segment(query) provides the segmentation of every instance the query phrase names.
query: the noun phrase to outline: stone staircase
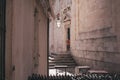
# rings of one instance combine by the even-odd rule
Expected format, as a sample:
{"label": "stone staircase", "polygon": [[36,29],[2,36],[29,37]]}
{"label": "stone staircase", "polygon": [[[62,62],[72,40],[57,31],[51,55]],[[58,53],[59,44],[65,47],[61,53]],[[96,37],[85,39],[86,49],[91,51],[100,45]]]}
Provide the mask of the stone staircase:
{"label": "stone staircase", "polygon": [[60,65],[58,66],[62,65],[62,66],[75,67],[77,64],[76,63],[72,57],[70,53],[60,54],[51,53],[50,55],[49,53],[49,69],[55,68],[55,66],[57,66]]}

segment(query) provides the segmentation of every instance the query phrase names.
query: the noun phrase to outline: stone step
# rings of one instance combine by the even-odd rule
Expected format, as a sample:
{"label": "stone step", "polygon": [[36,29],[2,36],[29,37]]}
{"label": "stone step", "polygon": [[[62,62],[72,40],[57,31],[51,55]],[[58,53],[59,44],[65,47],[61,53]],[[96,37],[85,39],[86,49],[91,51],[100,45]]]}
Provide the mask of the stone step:
{"label": "stone step", "polygon": [[49,69],[55,69],[55,67],[53,66],[49,66]]}
{"label": "stone step", "polygon": [[[75,63],[61,63],[61,62],[54,63],[55,65],[76,65]],[[50,65],[52,64],[50,63]],[[53,64],[53,63],[52,63]]]}
{"label": "stone step", "polygon": [[48,55],[51,57],[71,57],[71,55],[69,54],[54,54],[52,53]]}
{"label": "stone step", "polygon": [[67,65],[67,63],[70,64],[76,64],[73,62],[49,62],[49,64],[53,65],[57,63],[62,64],[66,63]]}
{"label": "stone step", "polygon": [[63,58],[68,59],[66,58],[71,59],[72,56],[61,56],[63,57],[59,56],[55,56],[57,57],[49,57],[49,59],[65,59]]}
{"label": "stone step", "polygon": [[50,54],[49,55],[49,68],[54,68],[54,66],[59,65],[65,65],[75,67],[76,65],[76,63],[69,52],[69,54],[58,54],[52,53]]}
{"label": "stone step", "polygon": [[51,61],[72,61],[75,60],[70,58],[64,59],[64,58],[61,58],[57,59],[48,59]]}
{"label": "stone step", "polygon": [[69,62],[68,63],[72,62],[76,63],[75,62],[74,60],[49,60],[49,62],[67,62],[65,63]]}

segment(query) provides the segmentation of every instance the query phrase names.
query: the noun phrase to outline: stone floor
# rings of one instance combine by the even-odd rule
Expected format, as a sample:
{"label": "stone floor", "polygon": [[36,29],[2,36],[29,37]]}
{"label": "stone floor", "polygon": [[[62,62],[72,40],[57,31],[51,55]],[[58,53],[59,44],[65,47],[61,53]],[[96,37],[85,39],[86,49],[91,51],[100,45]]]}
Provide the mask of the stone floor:
{"label": "stone floor", "polygon": [[[57,72],[56,69],[49,69],[49,75],[65,75],[65,71],[57,69]],[[74,75],[72,73],[66,72],[66,75]]]}

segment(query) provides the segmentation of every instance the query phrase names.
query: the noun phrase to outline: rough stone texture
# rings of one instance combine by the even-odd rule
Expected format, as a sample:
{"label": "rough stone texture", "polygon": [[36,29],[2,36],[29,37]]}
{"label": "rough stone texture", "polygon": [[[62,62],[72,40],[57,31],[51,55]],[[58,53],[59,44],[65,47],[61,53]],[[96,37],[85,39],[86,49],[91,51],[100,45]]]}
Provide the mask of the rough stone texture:
{"label": "rough stone texture", "polygon": [[[32,73],[36,73],[46,75],[48,74],[47,57],[48,50],[47,47],[48,46],[47,41],[47,33],[48,27],[47,23],[48,17],[43,13],[43,9],[40,4],[40,3],[35,2],[38,0],[6,0],[6,51],[5,60],[6,62],[5,67],[6,73],[5,71],[6,80],[27,80],[28,76],[32,74]],[[34,16],[36,16],[36,12],[37,14],[37,18]],[[36,10],[37,7],[37,11]]]}
{"label": "rough stone texture", "polygon": [[120,58],[120,54],[119,49],[120,51],[119,44],[120,44],[119,41],[119,24],[120,10],[119,6],[120,2],[119,0],[113,1],[115,0],[72,0],[72,19],[71,26],[72,28],[71,33],[72,40],[71,42],[72,54],[79,65],[88,65],[95,69],[104,69],[110,71],[120,71],[119,66],[120,68],[120,61],[119,63]]}
{"label": "rough stone texture", "polygon": [[[71,38],[70,43],[71,41],[71,51],[74,58],[79,65],[88,65],[92,67],[94,69],[104,69],[110,71],[120,71],[119,67],[120,67],[120,43],[120,1],[118,0],[72,0],[71,13],[71,25],[70,23]],[[62,51],[66,51],[66,28],[69,26],[65,23],[62,23],[61,27],[59,28],[57,28],[56,21],[56,19],[52,19],[50,23],[50,39],[49,44],[50,42],[49,51],[52,52],[58,53]],[[56,16],[59,12],[61,19],[63,15],[62,13],[64,10],[71,2],[70,0],[60,0],[60,2],[59,4],[59,0],[56,0],[54,7],[54,12]]]}
{"label": "rough stone texture", "polygon": [[7,6],[6,11],[7,15],[6,16],[6,46],[5,44],[6,48],[5,46],[6,50],[5,61],[5,67],[6,71],[5,69],[6,80],[8,80],[6,79],[12,80],[12,73],[11,75],[12,71],[12,17],[13,13],[12,15],[13,10],[12,6],[13,6],[12,2],[13,4],[13,0],[7,0],[6,3],[6,8]]}
{"label": "rough stone texture", "polygon": [[[49,47],[49,52],[52,53],[62,53],[60,52],[65,53],[66,49],[66,45],[67,35],[66,37],[67,32],[67,28],[70,27],[70,22],[66,23],[63,22],[63,18],[64,14],[63,13],[64,9],[65,9],[69,6],[71,6],[71,0],[55,0],[54,7],[53,6],[55,17],[55,19],[52,19],[50,23],[50,30],[49,37],[50,35],[49,44],[50,44]],[[58,28],[56,23],[57,21],[57,16],[58,12],[60,15],[61,23],[61,27]]]}
{"label": "rough stone texture", "polygon": [[12,71],[12,80],[26,80],[29,74],[30,75],[32,73],[33,63],[32,59],[33,47],[33,41],[34,37],[33,39],[34,27],[33,28],[34,24],[34,15],[33,17],[34,11],[34,3],[33,5],[34,1],[32,0],[13,0],[13,19],[12,36],[12,67],[15,67],[15,70]]}
{"label": "rough stone texture", "polygon": [[38,49],[38,55],[36,56],[39,56],[39,61],[38,59],[39,63],[38,68],[38,73],[43,75],[47,75],[48,73],[48,59],[47,61],[48,55],[48,48],[47,50],[48,43],[47,45],[48,41],[47,43],[48,37],[47,33],[48,35],[47,31],[48,33],[47,29],[48,31],[48,26],[47,22],[48,18],[43,14],[45,13],[40,13],[43,11],[41,7],[39,5],[40,9],[39,14],[38,13],[39,18],[38,23],[39,21],[38,26],[38,46],[39,44]]}

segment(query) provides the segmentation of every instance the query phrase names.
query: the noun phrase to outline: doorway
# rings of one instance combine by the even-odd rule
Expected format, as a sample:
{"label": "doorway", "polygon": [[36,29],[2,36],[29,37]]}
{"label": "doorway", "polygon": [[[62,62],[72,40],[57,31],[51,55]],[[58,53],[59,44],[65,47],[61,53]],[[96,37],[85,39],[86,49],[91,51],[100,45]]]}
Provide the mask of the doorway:
{"label": "doorway", "polygon": [[66,47],[67,51],[70,51],[70,28],[67,28],[67,34]]}
{"label": "doorway", "polygon": [[5,80],[5,12],[6,8],[4,7],[6,7],[5,3],[6,4],[5,0],[0,0],[0,80]]}

